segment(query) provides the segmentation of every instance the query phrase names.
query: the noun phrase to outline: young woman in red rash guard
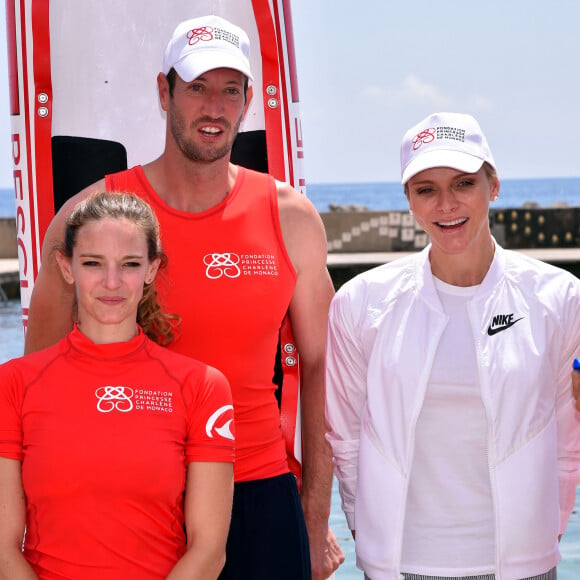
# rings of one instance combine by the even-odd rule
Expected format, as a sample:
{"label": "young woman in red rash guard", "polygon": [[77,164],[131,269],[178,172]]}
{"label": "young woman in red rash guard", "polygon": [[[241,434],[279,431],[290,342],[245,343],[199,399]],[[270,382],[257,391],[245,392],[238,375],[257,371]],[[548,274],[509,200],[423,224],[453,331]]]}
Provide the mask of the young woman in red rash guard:
{"label": "young woman in red rash guard", "polygon": [[216,578],[224,564],[233,490],[234,431],[231,392],[223,373],[201,362],[161,347],[173,338],[174,322],[159,306],[153,281],[166,260],[160,246],[159,225],[149,205],[136,196],[120,193],[96,193],[78,204],[67,220],[64,245],[54,249],[63,279],[75,289],[74,329],[56,345],[0,365],[0,578],[163,579]]}

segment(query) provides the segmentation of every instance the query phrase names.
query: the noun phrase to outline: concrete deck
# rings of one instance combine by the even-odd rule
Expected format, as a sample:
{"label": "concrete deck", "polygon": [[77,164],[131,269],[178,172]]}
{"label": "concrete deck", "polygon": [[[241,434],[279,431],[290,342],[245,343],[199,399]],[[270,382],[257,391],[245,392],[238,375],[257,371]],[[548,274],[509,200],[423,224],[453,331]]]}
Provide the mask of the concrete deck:
{"label": "concrete deck", "polygon": [[5,274],[18,274],[19,270],[18,259],[0,259],[0,275]]}
{"label": "concrete deck", "polygon": [[4,300],[8,298],[17,298],[20,294],[20,290],[19,267],[17,259],[7,258],[9,259],[0,259],[0,300]]}

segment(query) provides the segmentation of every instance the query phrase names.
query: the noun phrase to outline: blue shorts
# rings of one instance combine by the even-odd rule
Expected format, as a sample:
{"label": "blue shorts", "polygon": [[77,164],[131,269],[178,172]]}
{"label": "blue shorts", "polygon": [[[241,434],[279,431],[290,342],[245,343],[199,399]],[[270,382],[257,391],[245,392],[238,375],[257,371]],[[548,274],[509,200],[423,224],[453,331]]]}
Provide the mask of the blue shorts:
{"label": "blue shorts", "polygon": [[299,495],[294,475],[288,474],[261,480],[235,483],[234,490],[232,517],[226,550],[226,564],[218,580],[311,580],[311,570],[308,538]]}

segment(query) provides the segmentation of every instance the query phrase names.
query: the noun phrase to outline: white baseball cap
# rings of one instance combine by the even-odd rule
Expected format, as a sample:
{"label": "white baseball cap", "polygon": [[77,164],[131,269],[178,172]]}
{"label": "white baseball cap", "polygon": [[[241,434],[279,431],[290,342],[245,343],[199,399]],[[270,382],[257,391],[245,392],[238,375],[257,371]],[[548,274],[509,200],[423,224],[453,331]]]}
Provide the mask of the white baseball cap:
{"label": "white baseball cap", "polygon": [[184,21],[177,26],[165,50],[163,64],[163,73],[167,74],[173,67],[181,79],[186,82],[190,82],[202,75],[206,72],[218,68],[227,68],[238,70],[251,80],[253,79],[250,69],[249,58],[250,42],[246,32],[223,18],[214,15],[210,15]]}
{"label": "white baseball cap", "polygon": [[495,169],[495,163],[486,139],[478,123],[471,115],[456,113],[447,113],[443,112],[430,115],[406,132],[403,138],[400,154],[401,160],[401,181],[404,186],[411,177],[422,171],[437,167],[449,167],[467,173],[476,173],[486,161]]}

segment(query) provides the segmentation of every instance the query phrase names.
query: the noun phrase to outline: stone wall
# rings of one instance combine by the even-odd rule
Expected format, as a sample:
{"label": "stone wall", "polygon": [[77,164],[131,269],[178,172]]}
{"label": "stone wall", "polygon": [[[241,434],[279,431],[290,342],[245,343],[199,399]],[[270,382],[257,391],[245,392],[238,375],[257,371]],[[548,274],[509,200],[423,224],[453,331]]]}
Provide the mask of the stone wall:
{"label": "stone wall", "polygon": [[[424,248],[429,242],[428,237],[417,224],[415,218],[407,211],[337,211],[321,213],[327,235],[328,253],[349,253],[415,251]],[[490,209],[490,222],[492,233],[502,246],[513,249],[540,248],[580,248],[580,207],[567,207],[563,208],[530,208]]]}
{"label": "stone wall", "polygon": [[14,259],[18,257],[16,237],[15,218],[4,218],[4,217],[0,219],[0,259]]}
{"label": "stone wall", "polygon": [[352,253],[406,251],[420,250],[428,244],[428,237],[416,223],[415,219],[409,212],[395,211],[358,211],[354,212],[333,212],[321,213],[327,236],[328,253]]}

